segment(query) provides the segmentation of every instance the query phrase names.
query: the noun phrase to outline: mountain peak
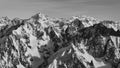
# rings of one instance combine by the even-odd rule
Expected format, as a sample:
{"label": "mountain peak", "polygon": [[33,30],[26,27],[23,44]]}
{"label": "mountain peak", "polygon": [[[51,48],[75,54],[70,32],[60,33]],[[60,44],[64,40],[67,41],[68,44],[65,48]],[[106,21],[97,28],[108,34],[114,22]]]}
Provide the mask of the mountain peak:
{"label": "mountain peak", "polygon": [[30,18],[38,19],[37,20],[40,18],[40,19],[44,19],[48,17],[47,15],[40,13],[38,13],[34,15]]}

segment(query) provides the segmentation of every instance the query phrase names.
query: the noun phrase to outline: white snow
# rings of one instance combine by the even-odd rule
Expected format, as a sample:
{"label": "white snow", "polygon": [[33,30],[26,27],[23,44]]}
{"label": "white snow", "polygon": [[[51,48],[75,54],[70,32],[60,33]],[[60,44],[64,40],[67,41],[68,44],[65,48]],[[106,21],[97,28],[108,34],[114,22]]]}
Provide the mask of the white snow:
{"label": "white snow", "polygon": [[17,65],[17,68],[26,68],[20,63],[21,64]]}
{"label": "white snow", "polygon": [[[80,52],[77,47],[76,47],[72,44],[73,47],[78,58],[82,60],[83,62],[87,62],[91,63],[92,60],[95,67],[96,68],[108,67],[108,64],[107,64],[103,61],[99,59],[99,61],[98,61],[91,55],[84,49],[83,48],[84,53]],[[86,67],[88,67],[87,65]],[[82,58],[84,59],[81,59]],[[110,66],[109,65],[109,67],[110,67]]]}

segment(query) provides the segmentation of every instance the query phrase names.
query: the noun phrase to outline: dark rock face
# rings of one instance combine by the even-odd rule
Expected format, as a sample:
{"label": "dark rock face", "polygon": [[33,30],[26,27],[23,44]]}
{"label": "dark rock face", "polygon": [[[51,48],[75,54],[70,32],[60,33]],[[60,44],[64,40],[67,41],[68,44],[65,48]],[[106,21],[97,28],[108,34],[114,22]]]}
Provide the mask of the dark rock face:
{"label": "dark rock face", "polygon": [[120,24],[112,21],[98,21],[92,18],[82,17],[74,17],[67,20],[65,19],[55,19],[49,18],[49,17],[42,14],[37,14],[28,19],[20,19],[16,18],[12,20],[8,19],[7,17],[3,18],[0,19],[0,68],[119,68],[120,58],[119,48],[120,42],[119,44],[120,37],[119,39],[120,35],[119,26]]}

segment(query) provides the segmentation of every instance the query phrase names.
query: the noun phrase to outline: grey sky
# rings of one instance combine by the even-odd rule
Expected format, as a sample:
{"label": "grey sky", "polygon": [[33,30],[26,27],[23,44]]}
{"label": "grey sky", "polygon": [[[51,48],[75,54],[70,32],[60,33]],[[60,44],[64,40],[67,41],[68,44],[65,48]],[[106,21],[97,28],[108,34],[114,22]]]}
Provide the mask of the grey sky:
{"label": "grey sky", "polygon": [[78,15],[85,15],[95,17],[99,19],[105,19],[118,20],[119,22],[120,18],[120,0],[0,0],[0,17],[4,16],[8,16],[9,18],[13,18],[17,17],[22,18],[28,18],[33,15],[37,13],[41,12],[48,15],[48,16],[53,17],[66,17],[64,18]]}

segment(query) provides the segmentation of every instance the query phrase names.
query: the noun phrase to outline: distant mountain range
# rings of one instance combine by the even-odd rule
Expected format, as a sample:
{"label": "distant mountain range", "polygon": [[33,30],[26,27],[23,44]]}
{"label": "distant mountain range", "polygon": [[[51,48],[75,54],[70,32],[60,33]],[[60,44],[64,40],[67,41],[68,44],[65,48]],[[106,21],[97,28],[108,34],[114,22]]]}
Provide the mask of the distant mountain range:
{"label": "distant mountain range", "polygon": [[22,19],[16,18],[12,20],[11,21],[8,17],[4,17],[0,18],[0,68],[120,68],[120,23],[118,22],[106,20],[102,21],[98,21],[97,19],[91,17],[83,16],[74,16],[70,18],[51,18],[48,16],[41,13],[38,13],[28,19]]}

